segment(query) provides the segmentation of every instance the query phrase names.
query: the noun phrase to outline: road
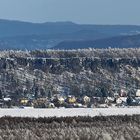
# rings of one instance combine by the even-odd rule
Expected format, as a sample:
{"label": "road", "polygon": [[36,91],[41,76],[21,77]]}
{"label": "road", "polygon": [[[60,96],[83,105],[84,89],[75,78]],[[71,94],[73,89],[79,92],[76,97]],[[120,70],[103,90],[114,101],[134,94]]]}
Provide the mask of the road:
{"label": "road", "polygon": [[34,118],[41,117],[55,117],[53,116],[59,117],[64,116],[62,117],[71,116],[92,116],[90,117],[98,116],[102,116],[119,115],[127,115],[140,114],[140,107],[135,107],[131,108],[93,108],[71,108],[67,109],[63,108],[57,109],[36,109],[32,108],[20,109],[0,109],[0,117],[6,116],[19,117],[36,117]]}

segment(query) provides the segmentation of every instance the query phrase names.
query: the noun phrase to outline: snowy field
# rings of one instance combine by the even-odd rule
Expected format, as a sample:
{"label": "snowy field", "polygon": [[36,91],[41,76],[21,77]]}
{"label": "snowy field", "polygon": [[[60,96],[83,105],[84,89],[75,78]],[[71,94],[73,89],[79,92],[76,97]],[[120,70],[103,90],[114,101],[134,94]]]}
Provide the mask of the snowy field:
{"label": "snowy field", "polygon": [[140,107],[135,107],[137,108],[93,108],[71,108],[67,109],[63,108],[57,109],[36,109],[32,108],[20,109],[0,109],[0,117],[4,116],[21,117],[53,117],[55,116],[58,117],[64,116],[62,117],[71,116],[92,116],[90,117],[98,116],[102,116],[119,115],[126,115],[140,114]]}

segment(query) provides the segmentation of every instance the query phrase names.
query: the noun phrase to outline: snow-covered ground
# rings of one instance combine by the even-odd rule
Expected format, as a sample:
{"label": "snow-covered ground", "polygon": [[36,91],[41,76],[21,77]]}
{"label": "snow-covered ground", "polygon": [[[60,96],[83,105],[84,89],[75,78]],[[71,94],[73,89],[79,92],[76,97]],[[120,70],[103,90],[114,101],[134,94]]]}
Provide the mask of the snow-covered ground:
{"label": "snow-covered ground", "polygon": [[94,108],[96,109],[90,108],[73,108],[67,109],[63,108],[57,109],[35,109],[31,108],[21,109],[0,109],[0,117],[5,116],[28,117],[50,117],[57,116],[55,117],[68,116],[89,116],[94,117],[92,116],[97,116],[104,115],[102,116],[117,115],[126,115],[140,114],[140,107],[136,107],[134,108]]}

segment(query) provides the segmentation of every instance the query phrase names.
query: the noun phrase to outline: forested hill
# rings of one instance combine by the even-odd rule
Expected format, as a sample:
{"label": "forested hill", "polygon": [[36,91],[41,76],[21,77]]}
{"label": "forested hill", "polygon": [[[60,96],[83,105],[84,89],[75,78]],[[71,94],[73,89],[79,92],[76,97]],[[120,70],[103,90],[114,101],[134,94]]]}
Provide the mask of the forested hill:
{"label": "forested hill", "polygon": [[[46,49],[51,48],[58,45],[60,42],[67,41],[73,41],[71,40],[77,41],[81,41],[85,42],[89,40],[93,41],[117,36],[132,35],[136,35],[140,33],[140,26],[128,25],[95,25],[81,24],[77,24],[70,22],[56,22],[36,23],[24,22],[20,21],[4,20],[0,20],[0,50],[4,50],[8,49],[8,50],[12,49],[17,50],[25,50],[25,49],[29,50],[42,49]],[[79,44],[76,49],[81,48],[82,48],[89,47],[87,43],[86,42],[86,46],[83,47],[83,44]],[[74,48],[76,46],[70,46]],[[67,49],[69,48],[66,45]]]}
{"label": "forested hill", "polygon": [[119,92],[122,88],[128,92],[134,91],[140,88],[140,49],[86,49],[86,50],[56,51],[49,50],[47,51],[33,51],[29,52],[17,51],[4,51],[0,52],[0,88],[4,96],[9,95],[16,99],[23,97],[30,97],[34,96],[41,97],[57,94],[67,94],[79,96],[87,95],[90,96],[112,96],[115,92]]}
{"label": "forested hill", "polygon": [[75,41],[77,40],[66,41],[60,42],[59,44],[54,47],[54,49],[75,49],[80,48],[78,49],[89,48],[99,48],[97,49],[106,48],[110,48],[108,47],[115,48],[133,48],[140,47],[140,34],[136,35],[134,35],[120,36],[103,39],[91,40],[81,40]]}

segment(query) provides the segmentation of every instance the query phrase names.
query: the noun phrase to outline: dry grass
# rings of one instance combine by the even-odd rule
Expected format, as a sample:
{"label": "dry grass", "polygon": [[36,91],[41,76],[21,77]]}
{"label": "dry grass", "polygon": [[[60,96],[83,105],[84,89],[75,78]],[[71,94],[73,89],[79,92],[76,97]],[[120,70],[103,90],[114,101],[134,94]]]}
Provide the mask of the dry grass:
{"label": "dry grass", "polygon": [[120,140],[139,140],[140,138],[140,117],[139,115],[136,115],[132,116],[115,116],[105,117],[101,116],[97,117],[90,118],[92,117],[77,117],[47,118],[37,118],[39,119],[31,118],[22,118],[16,117],[18,118],[6,117],[0,118],[0,139],[3,140],[35,140],[88,140]]}

